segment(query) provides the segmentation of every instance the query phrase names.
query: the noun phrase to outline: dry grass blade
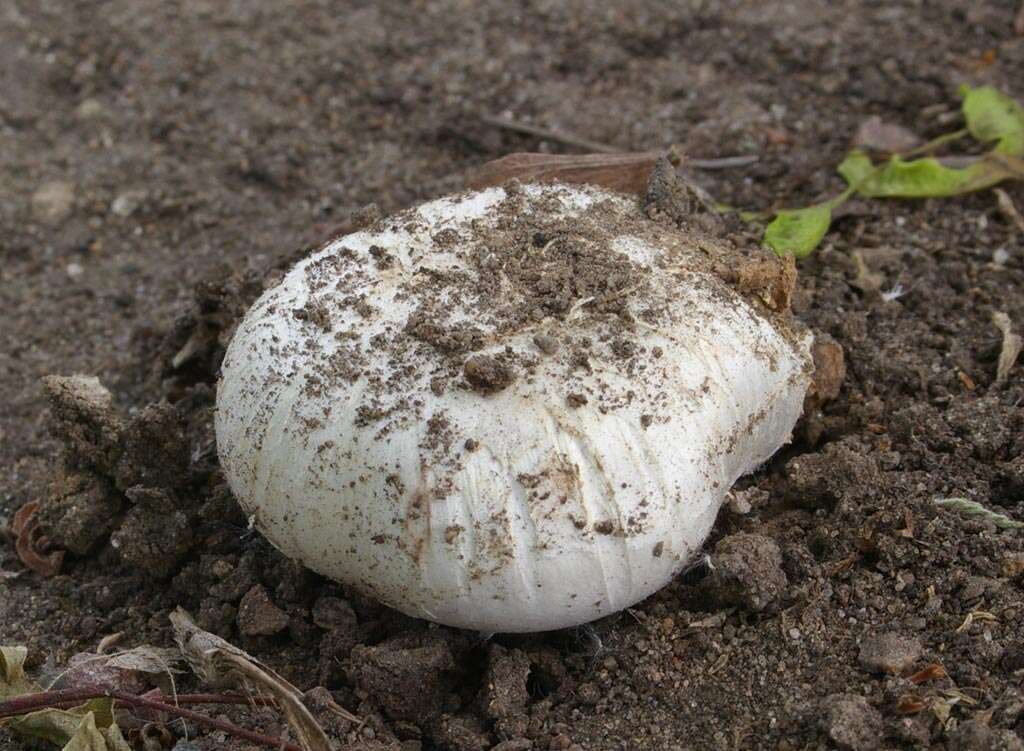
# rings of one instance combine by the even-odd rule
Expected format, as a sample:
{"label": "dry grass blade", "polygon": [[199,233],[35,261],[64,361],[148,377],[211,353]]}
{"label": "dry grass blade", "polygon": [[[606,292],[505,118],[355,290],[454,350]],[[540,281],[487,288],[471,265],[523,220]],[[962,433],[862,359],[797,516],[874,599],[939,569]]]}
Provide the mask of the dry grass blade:
{"label": "dry grass blade", "polygon": [[614,154],[555,155],[536,153],[515,153],[484,164],[468,181],[468,187],[476,189],[500,185],[513,180],[524,182],[550,182],[557,181],[576,184],[587,184],[627,193],[639,193],[643,191],[657,159],[665,154],[660,151],[638,153]]}
{"label": "dry grass blade", "polygon": [[[331,745],[325,733],[303,702],[302,694],[296,687],[265,665],[225,640],[198,627],[186,611],[178,607],[170,616],[177,643],[183,655],[198,676],[212,686],[219,688],[240,688],[268,694],[276,700],[299,743],[306,751],[330,751]],[[359,724],[358,718],[345,711],[345,718]]]}
{"label": "dry grass blade", "polygon": [[1007,379],[1010,371],[1014,365],[1024,345],[1021,337],[1013,331],[1011,320],[1005,312],[995,312],[992,317],[994,325],[1002,332],[1003,339],[997,367],[996,385],[1002,385]]}
{"label": "dry grass blade", "polygon": [[172,667],[182,659],[177,650],[170,648],[161,648],[147,645],[137,647],[110,655],[106,662],[107,666],[120,669],[155,674],[163,673],[170,674],[182,672]]}

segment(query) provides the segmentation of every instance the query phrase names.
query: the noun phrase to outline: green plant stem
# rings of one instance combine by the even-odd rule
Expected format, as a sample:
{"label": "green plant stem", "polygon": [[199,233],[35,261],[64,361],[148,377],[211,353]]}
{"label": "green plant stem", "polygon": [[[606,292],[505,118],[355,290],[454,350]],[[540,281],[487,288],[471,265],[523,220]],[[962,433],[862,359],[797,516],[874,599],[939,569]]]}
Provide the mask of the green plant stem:
{"label": "green plant stem", "polygon": [[903,159],[910,158],[924,154],[930,154],[947,144],[954,142],[970,134],[967,128],[941,135],[926,143],[905,152],[899,152],[896,155]]}

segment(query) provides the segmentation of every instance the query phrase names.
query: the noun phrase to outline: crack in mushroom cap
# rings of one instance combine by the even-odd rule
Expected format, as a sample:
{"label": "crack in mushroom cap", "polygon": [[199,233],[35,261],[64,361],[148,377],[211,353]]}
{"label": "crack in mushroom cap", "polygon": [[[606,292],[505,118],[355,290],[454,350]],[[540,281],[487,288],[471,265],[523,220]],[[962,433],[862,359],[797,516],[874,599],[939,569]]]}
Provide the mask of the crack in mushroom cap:
{"label": "crack in mushroom cap", "polygon": [[723,497],[737,477],[756,468],[790,437],[810,379],[809,335],[788,317],[731,288],[719,272],[742,263],[744,254],[646,219],[635,201],[595,188],[529,185],[487,189],[433,201],[331,242],[298,265],[250,309],[228,348],[219,389],[216,428],[221,463],[236,497],[262,533],[286,554],[409,615],[482,631],[521,632],[573,626],[626,608],[662,587],[692,558],[709,532]]}

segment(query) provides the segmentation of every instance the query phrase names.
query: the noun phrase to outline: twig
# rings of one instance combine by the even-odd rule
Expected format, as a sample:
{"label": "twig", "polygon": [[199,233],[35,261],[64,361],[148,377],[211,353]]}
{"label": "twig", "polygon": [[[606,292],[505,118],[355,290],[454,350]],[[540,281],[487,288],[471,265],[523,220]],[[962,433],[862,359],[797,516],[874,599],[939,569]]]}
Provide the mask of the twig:
{"label": "twig", "polygon": [[684,157],[683,162],[684,166],[688,166],[700,169],[709,170],[727,169],[748,166],[759,161],[759,156],[752,154],[748,155],[740,155],[717,158],[698,158]]}
{"label": "twig", "polygon": [[600,153],[620,153],[624,150],[609,145],[581,138],[549,129],[494,115],[483,115],[481,119],[485,123],[492,126],[522,133],[546,140],[554,141],[586,151]]}
{"label": "twig", "polygon": [[[510,130],[594,153],[611,154],[620,154],[627,153],[624,149],[542,127],[495,115],[483,115],[481,118],[484,123],[496,127]],[[757,155],[737,155],[720,158],[683,158],[685,166],[708,170],[727,169],[746,166],[755,163],[760,159]]]}
{"label": "twig", "polygon": [[[96,698],[110,698],[130,706],[147,708],[194,721],[257,744],[286,751],[303,751],[300,746],[277,738],[245,729],[230,722],[218,719],[178,706],[120,691],[93,686],[35,693],[0,702],[0,718],[22,715],[45,708],[63,708]],[[177,696],[178,703],[249,703],[249,698],[237,695],[222,695],[197,694]]]}

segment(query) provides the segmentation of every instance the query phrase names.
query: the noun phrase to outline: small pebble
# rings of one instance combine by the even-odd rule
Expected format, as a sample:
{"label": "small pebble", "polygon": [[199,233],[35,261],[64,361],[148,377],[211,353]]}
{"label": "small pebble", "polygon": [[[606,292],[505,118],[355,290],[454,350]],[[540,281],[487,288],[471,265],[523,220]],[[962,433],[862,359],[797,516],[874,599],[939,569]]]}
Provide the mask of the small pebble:
{"label": "small pebble", "polygon": [[110,210],[113,214],[122,218],[126,218],[132,215],[138,208],[145,196],[142,191],[128,191],[118,195],[111,204]]}
{"label": "small pebble", "polygon": [[920,641],[913,637],[905,637],[896,633],[888,632],[880,634],[873,634],[865,638],[861,644],[858,660],[863,668],[872,672],[899,675],[910,669],[922,654],[922,646]]}
{"label": "small pebble", "polygon": [[76,116],[83,120],[87,120],[96,118],[100,116],[104,113],[104,107],[97,99],[89,98],[82,101],[76,109]]}
{"label": "small pebble", "polygon": [[31,201],[33,215],[37,220],[53,225],[58,224],[68,217],[72,213],[75,197],[74,187],[71,183],[62,181],[51,181],[40,186],[32,196]]}

